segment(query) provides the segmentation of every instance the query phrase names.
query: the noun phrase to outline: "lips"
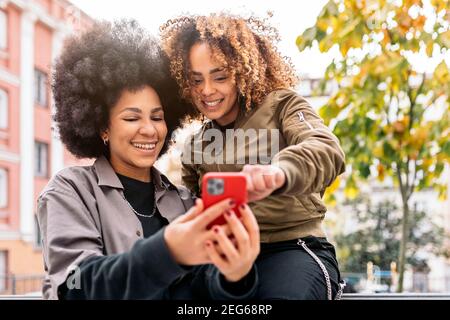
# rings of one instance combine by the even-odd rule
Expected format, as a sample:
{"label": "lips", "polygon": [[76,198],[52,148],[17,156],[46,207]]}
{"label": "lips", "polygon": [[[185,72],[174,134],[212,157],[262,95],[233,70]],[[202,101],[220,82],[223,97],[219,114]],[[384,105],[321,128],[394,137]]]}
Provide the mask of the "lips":
{"label": "lips", "polygon": [[202,103],[205,108],[210,110],[212,109],[216,109],[220,104],[220,103],[224,101],[223,97],[222,99],[211,100],[207,101],[206,100],[202,100]]}
{"label": "lips", "polygon": [[156,142],[151,142],[147,143],[132,143],[133,146],[138,149],[142,150],[151,151],[149,150],[154,150],[156,147]]}

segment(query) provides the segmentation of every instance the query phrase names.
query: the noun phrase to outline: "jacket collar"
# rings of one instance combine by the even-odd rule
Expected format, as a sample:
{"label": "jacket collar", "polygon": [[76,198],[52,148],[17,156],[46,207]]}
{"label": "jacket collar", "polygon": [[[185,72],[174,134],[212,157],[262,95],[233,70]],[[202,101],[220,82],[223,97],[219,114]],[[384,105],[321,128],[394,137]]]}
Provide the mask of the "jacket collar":
{"label": "jacket collar", "polygon": [[[109,161],[105,156],[100,156],[94,163],[94,167],[97,173],[99,186],[107,186],[115,188],[123,189],[123,186],[111,165]],[[154,167],[152,167],[151,170],[152,177],[155,187],[160,191],[164,190],[168,190],[175,187],[170,182],[167,177]]]}
{"label": "jacket collar", "polygon": [[[240,128],[247,118],[256,111],[257,108],[254,108],[249,111],[245,111],[244,107],[240,107],[238,113],[238,114],[234,122],[234,129]],[[215,128],[216,129],[220,129],[220,127],[215,120],[208,120],[205,124],[204,128],[207,129]]]}
{"label": "jacket collar", "polygon": [[107,186],[115,188],[124,189],[118,177],[112,167],[109,161],[105,156],[100,156],[94,163],[94,167],[96,171],[98,178],[98,186]]}

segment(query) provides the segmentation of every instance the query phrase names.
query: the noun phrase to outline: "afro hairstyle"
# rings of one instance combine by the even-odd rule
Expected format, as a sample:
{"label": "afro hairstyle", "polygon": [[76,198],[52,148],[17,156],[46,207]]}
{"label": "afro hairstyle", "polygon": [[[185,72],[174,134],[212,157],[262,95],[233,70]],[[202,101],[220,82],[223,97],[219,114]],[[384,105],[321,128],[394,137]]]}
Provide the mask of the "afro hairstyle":
{"label": "afro hairstyle", "polygon": [[170,76],[168,59],[162,50],[157,40],[146,34],[135,20],[121,20],[113,23],[107,22],[97,22],[85,32],[71,37],[66,41],[62,53],[56,63],[53,74],[52,87],[56,111],[54,117],[59,137],[69,151],[78,158],[97,158],[102,155],[109,156],[109,148],[104,145],[100,135],[108,126],[111,107],[117,103],[123,90],[136,91],[146,86],[153,87],[158,94],[165,111],[165,119],[168,130],[166,141],[160,155],[167,150],[169,140],[173,132],[191,110],[178,98],[176,81]]}

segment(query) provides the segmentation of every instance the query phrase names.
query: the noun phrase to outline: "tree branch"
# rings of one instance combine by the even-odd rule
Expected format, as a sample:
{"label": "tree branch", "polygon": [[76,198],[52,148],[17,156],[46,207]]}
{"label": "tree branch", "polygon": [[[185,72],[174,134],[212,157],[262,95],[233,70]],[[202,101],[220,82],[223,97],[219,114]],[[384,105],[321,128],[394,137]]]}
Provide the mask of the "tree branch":
{"label": "tree branch", "polygon": [[389,105],[388,103],[386,114],[387,124],[390,126],[391,123],[389,117],[390,106],[391,106],[393,98],[393,94],[391,90],[389,97]]}
{"label": "tree branch", "polygon": [[[414,113],[413,113],[415,105],[415,98],[412,97],[412,86],[408,86],[407,88],[408,88],[406,92],[409,100],[410,100],[409,119],[408,130],[410,133],[413,123],[413,119]],[[408,71],[408,78],[407,76],[408,80],[411,74],[411,71]],[[409,158],[408,159],[409,161]]]}
{"label": "tree branch", "polygon": [[409,164],[411,160],[409,155],[408,154],[407,158],[405,170],[406,175],[405,180],[405,190],[407,190],[408,191],[410,186],[409,181]]}
{"label": "tree branch", "polygon": [[406,194],[405,186],[404,188],[403,181],[401,173],[401,163],[399,162],[396,163],[397,167],[397,171],[396,169],[397,177],[399,182],[401,194],[404,203],[408,202],[407,201]]}
{"label": "tree branch", "polygon": [[417,176],[417,161],[415,161],[413,162],[414,166],[414,172],[413,177],[409,185],[410,186],[407,195],[407,201],[408,201],[413,193],[415,185],[415,181]]}
{"label": "tree branch", "polygon": [[[409,126],[409,130],[411,130],[413,125],[413,110],[416,105],[416,102],[418,97],[421,93],[423,89],[424,84],[426,79],[426,75],[424,72],[422,75],[422,80],[417,90],[417,93],[413,99],[412,94],[412,87],[409,87],[408,92],[407,90],[408,97],[410,101],[410,108],[409,115],[410,119]],[[420,124],[420,120],[418,117],[418,121]]]}

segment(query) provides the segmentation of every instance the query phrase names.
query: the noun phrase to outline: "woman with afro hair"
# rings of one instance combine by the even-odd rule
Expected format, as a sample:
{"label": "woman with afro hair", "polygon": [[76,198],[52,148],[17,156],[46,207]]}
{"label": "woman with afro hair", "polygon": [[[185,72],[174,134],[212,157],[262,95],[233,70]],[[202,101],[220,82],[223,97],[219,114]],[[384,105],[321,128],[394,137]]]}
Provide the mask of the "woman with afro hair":
{"label": "woman with afro hair", "polygon": [[259,229],[251,211],[246,205],[240,208],[243,219],[239,220],[234,214],[226,215],[226,225],[208,229],[207,225],[216,218],[233,207],[233,199],[227,199],[204,211],[201,199],[194,199],[186,189],[175,186],[152,165],[167,147],[168,138],[188,109],[178,108],[175,82],[170,76],[167,58],[156,41],[150,37],[133,21],[95,23],[89,30],[68,40],[55,68],[52,86],[56,110],[55,119],[60,138],[70,152],[80,158],[92,158],[96,161],[90,166],[77,166],[64,169],[54,176],[39,197],[37,215],[43,238],[43,251],[46,274],[43,290],[46,299],[192,299],[197,298],[230,299],[250,298],[257,288],[257,273],[253,263],[259,252]]}
{"label": "woman with afro hair", "polygon": [[163,48],[169,57],[171,71],[180,86],[180,96],[195,106],[204,125],[186,142],[183,154],[182,181],[195,194],[199,193],[203,175],[211,171],[242,172],[246,175],[250,206],[254,212],[260,228],[261,252],[256,261],[259,278],[258,299],[339,299],[343,288],[333,245],[327,241],[322,225],[326,210],[322,197],[324,191],[345,169],[343,152],[337,139],[305,99],[292,90],[298,81],[291,63],[280,55],[276,48],[277,32],[264,21],[253,17],[247,18],[221,13],[207,16],[185,16],[170,20],[160,28]]}

